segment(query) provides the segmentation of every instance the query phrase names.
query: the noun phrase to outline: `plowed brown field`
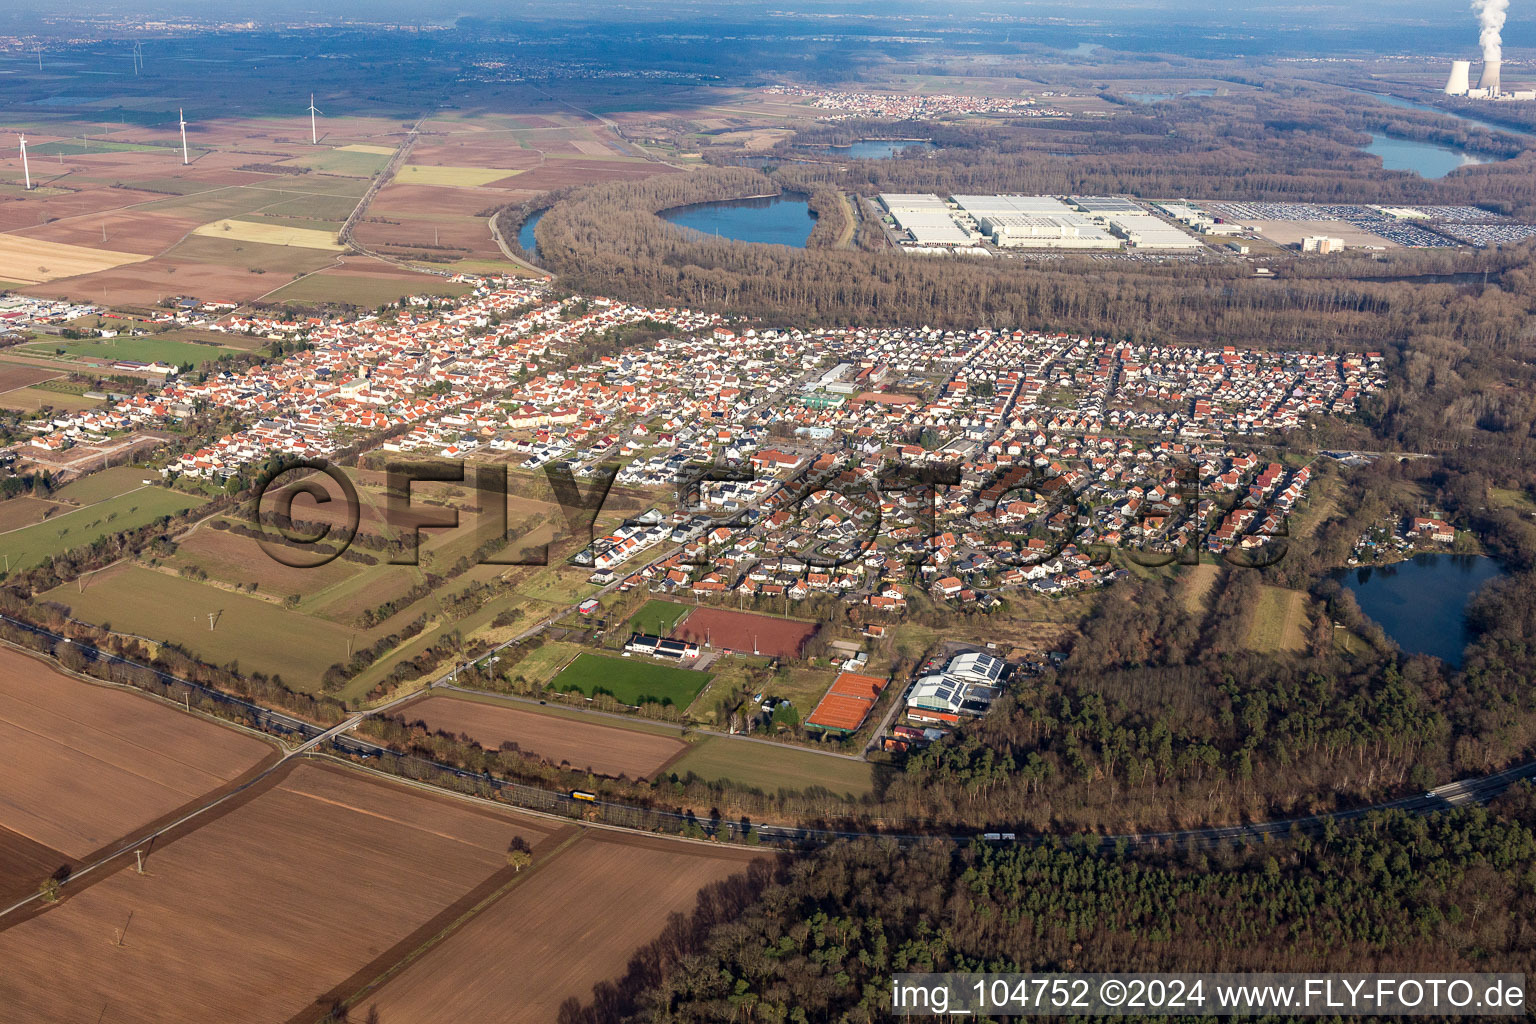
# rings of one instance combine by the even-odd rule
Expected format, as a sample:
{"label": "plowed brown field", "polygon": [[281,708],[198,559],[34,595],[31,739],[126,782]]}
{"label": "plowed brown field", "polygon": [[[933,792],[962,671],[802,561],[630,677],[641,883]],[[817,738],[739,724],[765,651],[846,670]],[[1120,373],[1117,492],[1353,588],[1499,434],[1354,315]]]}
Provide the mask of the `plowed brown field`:
{"label": "plowed brown field", "polygon": [[554,826],[503,811],[371,780],[350,771],[304,763],[271,788],[147,857],[142,877],[130,867],[68,896],[64,902],[0,933],[0,1002],[7,1020],[252,1024],[271,1024],[317,1009],[315,1002],[365,968],[379,971],[447,922],[438,919],[479,888],[512,877],[506,862],[507,846],[518,836],[532,843],[535,856],[548,847]]}
{"label": "plowed brown field", "polygon": [[648,777],[689,746],[681,739],[601,724],[578,721],[510,706],[435,696],[409,706],[402,713],[407,721],[423,721],[429,729],[455,735],[466,734],[486,749],[496,749],[506,742],[516,743],[518,748],[557,765],[562,763],[610,776]]}
{"label": "plowed brown field", "polygon": [[272,752],[268,744],[134,693],[92,685],[64,676],[38,661],[7,648],[0,648],[0,749],[8,766],[0,775],[0,826],[72,857],[82,857],[239,776]]}
{"label": "plowed brown field", "polygon": [[594,832],[542,864],[535,860],[534,874],[378,990],[357,1002],[355,1017],[376,1006],[380,1024],[459,1024],[466,1021],[494,1021],[498,1024],[548,1024],[558,1019],[561,1004],[570,999],[588,1001],[597,982],[618,980],[636,951],[661,933],[670,915],[694,910],[700,888],[742,872],[765,854]]}

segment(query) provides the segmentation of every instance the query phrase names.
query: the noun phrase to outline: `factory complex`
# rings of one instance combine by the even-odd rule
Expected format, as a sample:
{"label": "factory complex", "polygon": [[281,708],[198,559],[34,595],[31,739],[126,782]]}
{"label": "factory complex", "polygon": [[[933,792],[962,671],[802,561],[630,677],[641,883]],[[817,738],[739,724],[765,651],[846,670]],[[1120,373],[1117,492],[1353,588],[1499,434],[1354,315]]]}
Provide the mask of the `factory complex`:
{"label": "factory complex", "polygon": [[950,250],[969,254],[1013,249],[1138,250],[1199,250],[1202,241],[1159,217],[1133,200],[1119,197],[1066,197],[1011,195],[955,195],[946,199],[932,194],[882,193],[879,198],[899,244],[912,251]]}
{"label": "factory complex", "polygon": [[1520,101],[1536,100],[1536,89],[1530,88],[1524,89],[1504,90],[1501,78],[1501,59],[1491,57],[1485,60],[1476,88],[1471,85],[1471,62],[1467,60],[1456,60],[1452,62],[1451,70],[1443,91],[1446,95],[1474,99],[1513,100]]}

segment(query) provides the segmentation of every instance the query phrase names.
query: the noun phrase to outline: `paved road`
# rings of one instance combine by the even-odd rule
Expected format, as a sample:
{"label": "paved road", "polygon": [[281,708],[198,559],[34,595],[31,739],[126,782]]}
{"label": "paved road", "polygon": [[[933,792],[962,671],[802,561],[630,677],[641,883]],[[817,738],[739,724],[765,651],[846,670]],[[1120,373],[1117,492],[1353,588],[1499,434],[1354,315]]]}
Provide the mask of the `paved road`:
{"label": "paved road", "polygon": [[515,265],[546,278],[550,277],[548,272],[533,264],[523,257],[515,254],[502,236],[497,223],[501,211],[497,211],[488,218],[487,222],[491,235],[506,259]]}

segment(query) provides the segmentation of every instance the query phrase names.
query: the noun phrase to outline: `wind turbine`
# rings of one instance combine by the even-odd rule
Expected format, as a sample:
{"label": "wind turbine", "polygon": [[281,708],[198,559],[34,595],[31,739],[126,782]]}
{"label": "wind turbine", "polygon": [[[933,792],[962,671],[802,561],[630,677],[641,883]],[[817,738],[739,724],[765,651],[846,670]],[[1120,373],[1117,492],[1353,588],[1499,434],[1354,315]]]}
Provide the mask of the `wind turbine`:
{"label": "wind turbine", "polygon": [[136,76],[139,75],[143,65],[142,41],[135,41],[133,48],[134,70]]}
{"label": "wind turbine", "polygon": [[181,140],[183,152],[183,161],[184,165],[189,165],[189,160],[185,128],[187,123],[184,117],[184,109],[179,108],[179,119]]}
{"label": "wind turbine", "polygon": [[26,147],[25,137],[24,134],[19,136],[20,144],[20,155],[24,170],[25,182],[25,190],[31,191],[32,187],[30,180],[30,175]]}
{"label": "wind turbine", "polygon": [[318,144],[316,124],[316,115],[320,113],[314,103],[314,96],[312,92],[311,97],[311,102],[308,108],[307,108],[311,115],[312,139],[312,144]]}

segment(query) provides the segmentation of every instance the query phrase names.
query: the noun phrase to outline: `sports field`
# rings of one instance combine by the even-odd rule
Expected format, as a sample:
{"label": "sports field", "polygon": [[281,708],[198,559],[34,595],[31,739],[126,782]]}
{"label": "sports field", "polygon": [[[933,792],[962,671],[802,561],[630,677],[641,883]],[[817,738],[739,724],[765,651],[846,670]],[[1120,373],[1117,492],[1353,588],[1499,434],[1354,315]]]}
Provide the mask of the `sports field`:
{"label": "sports field", "polygon": [[1254,650],[1267,653],[1303,651],[1306,647],[1304,629],[1306,621],[1306,593],[1279,587],[1266,585],[1261,588],[1259,599],[1247,640],[1248,646]]}
{"label": "sports field", "polygon": [[604,692],[627,704],[660,703],[686,707],[710,679],[709,673],[674,668],[647,660],[608,657],[583,652],[550,683],[553,688],[560,692],[579,691],[589,696]]}
{"label": "sports field", "polygon": [[201,504],[203,499],[157,486],[142,486],[136,489],[82,508],[56,514],[40,523],[0,535],[0,554],[8,558],[11,571],[37,564],[57,554],[91,544],[110,533],[116,533],[146,525],[161,517],[175,514]]}
{"label": "sports field", "polygon": [[190,364],[194,367],[205,361],[216,360],[219,356],[237,351],[233,349],[151,337],[122,337],[105,339],[60,340],[26,346],[22,351],[32,354],[51,355],[62,349],[64,355],[98,361],[130,360],[144,363],[159,362],[177,366]]}
{"label": "sports field", "polygon": [[692,772],[707,781],[731,781],[739,786],[758,789],[770,794],[783,790],[800,791],[820,787],[840,796],[861,797],[873,790],[873,767],[866,762],[828,755],[780,744],[759,743],[737,738],[714,736],[692,745],[687,753],[669,765],[663,774],[684,777]]}
{"label": "sports field", "polygon": [[680,618],[690,610],[690,606],[666,600],[654,599],[646,602],[629,620],[628,628],[634,632],[652,635],[668,635]]}
{"label": "sports field", "polygon": [[697,608],[685,618],[675,632],[676,637],[714,648],[791,659],[798,657],[804,645],[818,630],[815,623],[715,608]]}
{"label": "sports field", "polygon": [[153,471],[138,466],[117,466],[105,469],[74,480],[53,494],[54,499],[86,505],[112,498],[143,486],[143,480],[153,478]]}
{"label": "sports field", "polygon": [[335,232],[306,228],[292,227],[284,224],[266,223],[243,220],[222,219],[199,227],[192,233],[202,236],[266,244],[335,251],[344,251],[346,247],[338,243]]}
{"label": "sports field", "polygon": [[267,295],[268,301],[308,304],[332,302],[371,307],[398,301],[404,296],[419,294],[461,296],[473,290],[471,285],[446,281],[440,278],[421,275],[406,277],[376,276],[323,271],[293,282]]}
{"label": "sports field", "polygon": [[147,256],[41,240],[13,234],[0,234],[0,263],[6,279],[23,284],[32,284],[93,273],[146,260]]}

